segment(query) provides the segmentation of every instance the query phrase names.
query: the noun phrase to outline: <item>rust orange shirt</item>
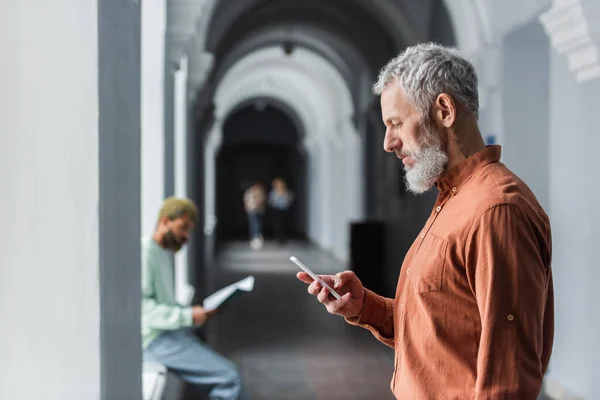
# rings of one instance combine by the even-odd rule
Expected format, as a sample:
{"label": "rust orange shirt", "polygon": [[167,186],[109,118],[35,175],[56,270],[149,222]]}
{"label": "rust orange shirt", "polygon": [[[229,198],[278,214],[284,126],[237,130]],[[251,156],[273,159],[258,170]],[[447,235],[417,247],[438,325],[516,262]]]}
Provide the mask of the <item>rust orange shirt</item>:
{"label": "rust orange shirt", "polygon": [[406,256],[401,269],[395,299],[387,299],[367,290],[363,309],[359,317],[346,319],[350,323],[367,328],[381,341],[395,349],[395,370],[390,386],[396,398],[407,400],[463,400],[536,399],[549,361],[553,342],[554,318],[551,264],[551,231],[548,217],[526,184],[500,162],[500,146],[491,146],[469,158],[449,172],[436,183],[439,195],[431,215]]}

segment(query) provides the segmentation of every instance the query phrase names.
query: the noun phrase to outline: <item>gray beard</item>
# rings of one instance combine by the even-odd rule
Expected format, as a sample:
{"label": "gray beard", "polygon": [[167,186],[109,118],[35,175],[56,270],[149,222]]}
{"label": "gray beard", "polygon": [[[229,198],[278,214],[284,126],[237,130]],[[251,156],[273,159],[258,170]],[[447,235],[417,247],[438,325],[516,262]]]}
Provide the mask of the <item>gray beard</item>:
{"label": "gray beard", "polygon": [[445,151],[443,151],[440,144],[435,144],[420,149],[410,156],[414,159],[414,163],[412,167],[404,166],[405,172],[405,180],[408,190],[416,194],[421,194],[432,188],[436,181],[443,173],[448,162],[448,157]]}

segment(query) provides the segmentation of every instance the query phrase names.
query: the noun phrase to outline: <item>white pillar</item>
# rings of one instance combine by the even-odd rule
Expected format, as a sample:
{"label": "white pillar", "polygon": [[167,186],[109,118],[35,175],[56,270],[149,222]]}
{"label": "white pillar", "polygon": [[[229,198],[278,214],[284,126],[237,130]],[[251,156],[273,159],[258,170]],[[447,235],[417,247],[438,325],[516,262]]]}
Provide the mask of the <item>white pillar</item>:
{"label": "white pillar", "polygon": [[[180,68],[175,72],[174,83],[174,148],[175,154],[174,158],[175,166],[175,195],[179,197],[188,198],[187,181],[187,117],[188,108],[187,93],[187,85],[188,69],[187,56],[180,61]],[[183,304],[187,304],[190,300],[193,293],[193,288],[189,285],[188,266],[188,248],[184,247],[175,257],[175,283],[177,300]]]}
{"label": "white pillar", "polygon": [[597,258],[597,248],[600,237],[598,205],[600,198],[600,191],[595,184],[600,164],[597,149],[599,144],[597,122],[598,109],[596,95],[600,90],[600,6],[598,0],[554,0],[552,7],[539,17],[551,42],[549,96],[549,204],[549,210],[553,234],[553,256],[552,261],[555,296],[555,338],[552,357],[546,378],[546,392],[553,398],[600,399],[600,365],[598,361],[600,357],[600,321],[596,306],[600,301],[596,283],[600,280]]}
{"label": "white pillar", "polygon": [[0,155],[1,208],[6,211],[0,236],[2,247],[0,254],[0,317],[4,323],[0,345],[0,399],[63,399],[71,397],[98,399],[100,395],[100,322],[98,277],[99,273],[99,203],[98,88],[97,6],[73,0],[61,7],[29,1],[14,0],[2,3],[0,15],[0,46],[8,62],[2,62],[0,77],[1,86]]}
{"label": "white pillar", "polygon": [[[330,144],[327,140],[321,139],[320,148],[320,161],[319,165],[320,173],[320,191],[319,195],[320,197],[321,219],[320,217],[321,226],[320,243],[322,248],[326,250],[331,250],[332,246],[331,233],[332,229],[331,218],[332,209],[331,202],[332,193],[333,189],[331,185],[333,172],[332,171],[332,164]],[[325,134],[321,132],[317,137],[323,138]]]}
{"label": "white pillar", "polygon": [[[107,400],[116,398],[141,399],[140,289],[139,112],[139,5],[112,2],[63,0],[59,4],[29,0],[2,0],[0,7],[0,44],[5,62],[0,63],[0,205],[3,212],[3,228],[0,232],[0,319],[3,325],[0,343],[0,399],[69,399]],[[126,32],[129,36],[126,41],[115,40]],[[122,172],[124,163],[134,164]]]}
{"label": "white pillar", "polygon": [[317,242],[318,238],[319,221],[318,214],[318,197],[319,187],[317,179],[318,173],[319,159],[318,149],[315,148],[315,143],[308,134],[303,141],[304,148],[306,149],[308,161],[307,166],[308,170],[307,175],[308,205],[308,209],[307,216],[308,220],[307,231],[308,238],[314,242]]}
{"label": "white pillar", "polygon": [[349,199],[348,216],[349,223],[362,219],[364,216],[364,195],[365,179],[363,159],[363,141],[350,119],[347,119],[343,131],[347,132],[345,158],[346,156],[346,174],[345,178],[347,182],[352,182],[352,185],[349,185],[347,191],[347,198]]}
{"label": "white pillar", "polygon": [[142,6],[141,87],[142,173],[141,205],[142,213],[142,235],[151,235],[156,225],[158,212],[164,199],[165,191],[165,151],[164,128],[164,68],[166,17],[166,0],[142,1]]}
{"label": "white pillar", "polygon": [[218,119],[214,124],[206,145],[205,156],[205,193],[205,235],[211,235],[214,227],[214,222],[216,218],[216,155],[220,147],[222,140],[221,122]]}
{"label": "white pillar", "polygon": [[190,48],[190,44],[194,36],[199,18],[203,13],[208,3],[215,0],[169,0],[167,10],[167,20],[168,24],[167,35],[167,39],[169,43],[169,52],[168,56],[170,61],[176,64],[186,55]]}
{"label": "white pillar", "polygon": [[346,167],[344,154],[345,148],[341,138],[337,134],[333,139],[333,149],[332,153],[333,157],[331,191],[332,191],[331,206],[331,214],[330,218],[332,229],[332,242],[333,254],[344,263],[347,257],[346,244],[346,229],[348,200],[345,191],[347,187],[353,184],[345,180],[344,171]]}
{"label": "white pillar", "polygon": [[479,114],[480,118],[480,128],[485,139],[493,137],[495,144],[504,145],[503,101],[502,84],[501,86],[502,76],[502,49],[500,44],[489,44],[478,51],[475,63],[479,80],[480,110]]}

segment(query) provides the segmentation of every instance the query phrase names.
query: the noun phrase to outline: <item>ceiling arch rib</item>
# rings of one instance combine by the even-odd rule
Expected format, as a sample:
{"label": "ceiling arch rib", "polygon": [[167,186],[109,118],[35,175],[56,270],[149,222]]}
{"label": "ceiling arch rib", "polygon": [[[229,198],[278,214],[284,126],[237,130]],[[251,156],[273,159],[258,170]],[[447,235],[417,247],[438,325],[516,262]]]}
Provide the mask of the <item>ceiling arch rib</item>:
{"label": "ceiling arch rib", "polygon": [[297,109],[290,104],[272,96],[268,96],[256,95],[258,96],[251,97],[239,103],[230,111],[229,116],[231,116],[243,109],[249,107],[260,107],[257,105],[266,106],[270,106],[277,109],[286,115],[292,122],[300,138],[304,138],[307,131],[303,120],[299,114]]}
{"label": "ceiling arch rib", "polygon": [[215,99],[219,100],[223,96],[235,99],[236,93],[236,84],[243,80],[248,81],[254,79],[262,80],[266,82],[271,81],[282,87],[292,84],[301,82],[298,88],[302,91],[309,87],[313,88],[314,92],[303,94],[310,97],[311,102],[320,104],[318,109],[331,110],[329,117],[334,119],[349,118],[353,115],[353,106],[349,89],[337,70],[328,62],[318,55],[305,49],[299,49],[289,57],[285,56],[280,47],[272,47],[255,52],[242,59],[229,70],[223,79],[217,90]]}
{"label": "ceiling arch rib", "polygon": [[326,100],[330,101],[336,111],[335,115],[339,118],[350,118],[352,115],[352,105],[349,91],[338,72],[319,57],[314,57],[310,52],[300,51],[291,57],[282,57],[278,48],[274,48],[272,54],[265,54],[268,50],[258,53],[254,53],[244,60],[245,62],[239,64],[240,69],[247,73],[246,71],[264,71],[267,69],[280,68],[284,70],[296,71],[308,77],[316,83],[317,87],[321,87]]}
{"label": "ceiling arch rib", "polygon": [[[314,140],[314,136],[327,127],[327,105],[322,105],[317,102],[310,101],[316,94],[320,94],[320,89],[307,81],[298,79],[298,75],[294,75],[284,72],[270,71],[249,75],[249,78],[235,82],[228,92],[217,93],[215,100],[217,118],[222,121],[228,117],[237,104],[258,96],[267,96],[276,98],[288,104],[298,112],[306,128],[306,140]],[[274,74],[286,80],[278,83],[273,79]],[[291,80],[288,78],[296,78]]]}
{"label": "ceiling arch rib", "polygon": [[[292,109],[298,117],[303,129],[303,140],[302,142],[305,146],[315,142],[314,136],[314,132],[318,131],[319,124],[317,120],[319,118],[315,111],[307,101],[302,99],[299,95],[288,88],[285,94],[279,89],[275,88],[269,89],[263,85],[260,87],[256,85],[249,85],[240,89],[240,94],[241,104],[252,102],[259,98],[272,98],[280,104],[285,104],[288,109]],[[238,107],[233,105],[227,115],[229,116],[233,114]]]}
{"label": "ceiling arch rib", "polygon": [[[327,95],[323,93],[322,88],[310,81],[305,80],[295,71],[283,71],[277,72],[270,70],[256,75],[249,75],[249,79],[242,82],[232,89],[233,95],[216,101],[217,108],[220,118],[226,119],[234,108],[236,103],[260,96],[269,96],[277,98],[293,107],[301,117],[307,129],[304,144],[309,147],[316,143],[324,144],[330,141],[339,146],[343,141],[339,134],[352,135],[357,135],[355,130],[342,131],[338,129],[341,125],[332,101],[327,101]],[[279,79],[273,79],[275,75]]]}
{"label": "ceiling arch rib", "polygon": [[258,96],[270,96],[278,98],[289,104],[299,112],[306,128],[305,145],[309,146],[313,143],[331,140],[339,146],[341,142],[340,133],[347,135],[358,134],[353,130],[340,130],[340,120],[349,120],[349,111],[344,112],[343,108],[337,106],[343,103],[331,96],[338,92],[332,92],[331,88],[324,87],[322,82],[315,81],[314,74],[308,74],[297,69],[292,69],[285,65],[277,67],[273,62],[269,62],[265,65],[255,65],[254,72],[246,72],[239,74],[234,71],[231,76],[244,76],[242,80],[238,79],[226,86],[229,95],[218,92],[215,101],[218,118],[226,118],[237,103]]}
{"label": "ceiling arch rib", "polygon": [[[217,4],[206,41],[205,48],[211,51],[215,51],[219,48],[229,32],[237,26],[242,25],[246,17],[250,21],[258,16],[268,14],[282,14],[282,10],[296,9],[293,14],[297,16],[303,11],[313,16],[317,22],[319,14],[328,13],[330,17],[324,20],[336,25],[338,20],[347,28],[351,29],[360,21],[364,28],[369,27],[378,30],[379,34],[374,36],[384,41],[384,37],[395,43],[395,48],[391,51],[396,51],[409,43],[426,40],[418,28],[418,24],[405,11],[403,2],[398,0],[371,0],[367,2],[363,0],[331,0],[327,1],[319,0],[304,0],[303,2],[276,0],[231,0]],[[271,17],[269,23],[277,23]],[[340,8],[344,8],[344,13],[339,12]],[[348,29],[341,29],[347,33]]]}
{"label": "ceiling arch rib", "polygon": [[[304,24],[299,32],[307,31],[303,37],[300,33],[294,40],[299,45],[309,47],[327,55],[344,74],[349,83],[357,110],[364,108],[359,104],[370,103],[358,100],[364,90],[363,81],[372,81],[379,67],[404,45],[425,40],[423,23],[415,24],[418,19],[406,3],[399,0],[375,0],[367,2],[360,0],[343,0],[353,4],[354,9],[363,10],[360,21],[366,19],[380,26],[383,33],[380,40],[365,49],[353,41],[344,40],[344,36],[335,31],[330,36],[338,41],[327,39],[327,29],[329,24]],[[254,12],[255,8],[266,9],[282,6],[282,1],[258,0],[229,0],[225,2],[217,0],[174,0],[169,2],[168,32],[176,45],[170,47],[171,54],[180,54],[183,49],[188,51],[190,56],[194,58],[194,53],[203,53],[207,55],[206,49],[210,47],[211,37],[223,37],[231,30],[241,29],[236,21],[248,17],[247,12]],[[457,46],[471,56],[478,69],[483,69],[481,50],[490,42],[490,28],[484,0],[421,0],[446,7],[451,17]],[[255,30],[246,31],[239,35],[234,47],[227,52],[226,60],[215,60],[215,67],[220,69],[233,63],[237,57],[243,56],[243,51],[235,55],[237,47],[244,47],[249,51],[275,42],[283,27],[293,25],[294,21],[275,19],[269,23],[269,28],[275,26],[280,31],[272,34],[259,34],[264,42],[258,41],[241,46],[247,37],[251,36]],[[207,75],[213,71],[212,60],[204,56],[190,61],[190,89],[194,92],[205,85]],[[379,60],[370,48],[385,40],[390,40],[395,43],[396,48],[385,54],[386,59]],[[302,2],[312,9],[332,8],[336,6],[336,0],[314,2]],[[352,78],[348,81],[348,73],[340,59],[352,65]],[[186,41],[184,36],[190,32],[190,22],[195,20],[193,36]],[[348,49],[360,57],[351,57]],[[365,65],[371,68],[366,69],[369,73],[365,74]],[[314,47],[315,42],[319,44],[321,48]],[[214,30],[223,29],[221,33]],[[172,55],[172,59],[178,56]],[[377,66],[374,70],[374,62]]]}
{"label": "ceiling arch rib", "polygon": [[360,73],[368,70],[368,66],[363,56],[351,44],[346,42],[341,38],[326,30],[314,27],[299,26],[300,25],[285,25],[273,26],[266,29],[254,32],[233,48],[221,62],[219,70],[215,72],[215,78],[217,82],[231,66],[247,55],[262,48],[282,45],[282,37],[296,48],[305,48],[323,57],[335,66],[350,87],[356,82]]}
{"label": "ceiling arch rib", "polygon": [[[228,6],[227,17],[217,15],[221,0],[168,0],[167,32],[172,48],[173,60],[178,61],[185,53],[185,49],[193,40],[195,47],[192,51],[206,51],[209,31],[216,18],[225,18],[216,22],[223,22],[222,28],[226,31],[234,21],[232,19],[240,16],[252,6],[265,0],[255,0],[233,3],[236,7]],[[456,37],[457,46],[466,52],[473,52],[480,48],[482,44],[491,42],[491,24],[487,17],[487,9],[483,0],[442,0],[451,17]],[[375,0],[368,2],[364,2],[371,14],[377,16],[384,25],[394,39],[403,38],[405,43],[410,43],[418,40],[422,40],[409,23],[397,23],[406,19],[398,5],[399,0]]]}

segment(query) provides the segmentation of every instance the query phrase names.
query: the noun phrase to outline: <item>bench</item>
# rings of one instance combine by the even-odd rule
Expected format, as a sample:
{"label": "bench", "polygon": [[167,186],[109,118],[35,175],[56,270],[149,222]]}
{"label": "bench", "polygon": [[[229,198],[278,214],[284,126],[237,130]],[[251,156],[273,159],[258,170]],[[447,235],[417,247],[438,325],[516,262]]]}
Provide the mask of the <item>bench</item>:
{"label": "bench", "polygon": [[[151,361],[144,361],[142,367],[142,378],[143,400],[162,400],[166,397],[171,399],[172,393],[175,389],[171,389],[172,386],[176,388],[178,384],[168,384],[168,380],[174,381],[172,376],[169,380],[169,374],[167,368],[163,365],[157,362]],[[187,285],[179,290],[183,291],[185,300],[181,303],[187,305],[191,304],[195,291],[191,286]]]}
{"label": "bench", "polygon": [[142,378],[143,400],[162,400],[167,378],[167,368],[163,365],[159,363],[147,361],[143,362]]}

